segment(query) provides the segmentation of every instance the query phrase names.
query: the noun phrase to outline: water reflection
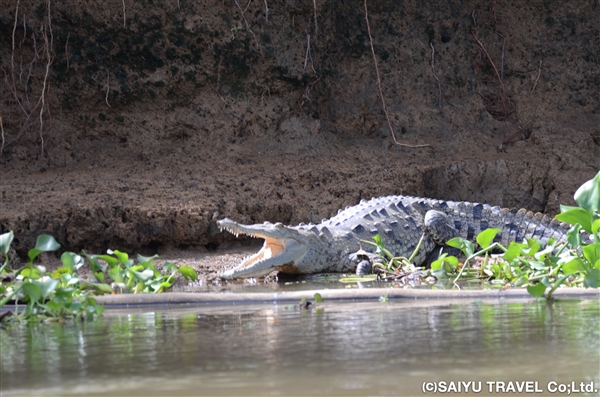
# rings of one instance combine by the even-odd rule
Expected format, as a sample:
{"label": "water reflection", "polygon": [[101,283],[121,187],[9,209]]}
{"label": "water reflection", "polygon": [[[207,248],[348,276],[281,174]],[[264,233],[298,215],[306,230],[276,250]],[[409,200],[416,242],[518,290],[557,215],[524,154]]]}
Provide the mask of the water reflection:
{"label": "water reflection", "polygon": [[569,382],[594,381],[600,386],[600,309],[598,300],[566,300],[551,305],[530,301],[457,304],[410,302],[347,304],[329,302],[309,311],[274,305],[255,305],[251,307],[200,307],[143,309],[134,314],[109,310],[103,319],[96,322],[63,326],[59,324],[1,330],[1,390],[3,395],[28,394],[62,395],[76,393],[136,395],[261,394],[420,394],[422,381],[483,381],[505,381],[537,381],[545,388],[548,381]]}

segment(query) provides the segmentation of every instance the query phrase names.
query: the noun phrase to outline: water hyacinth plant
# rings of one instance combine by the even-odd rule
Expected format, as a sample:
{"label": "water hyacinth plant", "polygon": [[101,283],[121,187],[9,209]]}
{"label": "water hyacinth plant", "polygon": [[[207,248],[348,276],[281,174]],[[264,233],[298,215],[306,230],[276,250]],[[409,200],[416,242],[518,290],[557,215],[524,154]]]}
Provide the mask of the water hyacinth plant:
{"label": "water hyacinth plant", "polygon": [[[93,297],[97,295],[129,292],[136,293],[160,293],[171,288],[178,273],[188,280],[197,280],[197,273],[187,265],[179,266],[172,263],[165,263],[161,272],[157,269],[153,262],[158,256],[146,257],[137,255],[137,264],[128,254],[117,250],[108,250],[106,255],[93,255],[84,252],[80,255],[72,252],[64,252],[61,256],[61,266],[49,274],[44,266],[34,264],[35,259],[43,252],[57,251],[61,245],[50,235],[40,235],[37,239],[35,247],[27,252],[29,260],[21,269],[12,270],[8,268],[10,246],[15,236],[11,231],[0,236],[0,251],[4,256],[4,263],[0,269],[0,276],[12,278],[11,282],[0,284],[0,308],[14,300],[14,312],[4,311],[1,318],[3,322],[15,318],[18,322],[35,321],[63,321],[67,319],[81,319],[90,320],[102,314],[104,307],[98,304]],[[86,264],[86,259],[91,267],[92,275],[86,280],[76,273]],[[19,312],[19,303],[24,304],[24,309]]]}

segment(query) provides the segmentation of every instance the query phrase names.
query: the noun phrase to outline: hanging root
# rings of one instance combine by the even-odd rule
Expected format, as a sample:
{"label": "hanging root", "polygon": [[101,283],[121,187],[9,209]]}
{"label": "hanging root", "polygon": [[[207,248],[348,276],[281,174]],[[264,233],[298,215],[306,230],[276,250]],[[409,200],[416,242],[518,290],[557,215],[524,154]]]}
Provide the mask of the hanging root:
{"label": "hanging root", "polygon": [[539,66],[538,69],[538,73],[533,86],[531,90],[531,92],[534,92],[535,89],[539,80],[541,73],[541,69],[543,60],[540,60]]}
{"label": "hanging root", "polygon": [[[499,82],[501,89],[501,98],[503,107],[504,115],[503,143],[505,143],[506,135],[506,124],[508,120],[508,103],[506,91],[504,83],[501,75],[491,57],[486,49],[480,40],[476,36],[473,30],[471,33],[473,38],[480,48],[485,55],[492,67]],[[502,150],[502,143],[500,147]],[[503,58],[502,61],[503,64]]]}
{"label": "hanging root", "polygon": [[442,112],[442,94],[441,83],[437,75],[436,76],[434,60],[435,50],[433,45],[430,41],[430,45],[432,49],[432,53],[431,58],[432,58],[431,63],[432,69],[432,73],[438,84],[438,107],[441,114]]}
{"label": "hanging root", "polygon": [[385,101],[382,88],[381,83],[380,75],[378,67],[377,60],[374,50],[373,41],[370,29],[369,21],[368,17],[367,0],[364,0],[365,16],[367,26],[367,30],[370,41],[370,45],[372,53],[377,79],[378,86],[383,108],[392,137],[395,144],[400,146],[407,147],[415,148],[424,147],[433,147],[429,144],[419,145],[413,145],[401,143],[396,140],[395,134],[390,120]]}
{"label": "hanging root", "polygon": [[[14,22],[11,40],[12,46],[10,72],[0,67],[0,69],[4,74],[4,82],[12,97],[13,103],[17,105],[19,113],[25,117],[17,128],[17,123],[7,123],[11,127],[18,129],[18,133],[12,135],[10,127],[7,131],[10,135],[6,136],[2,125],[2,143],[0,147],[0,156],[6,146],[18,140],[24,132],[30,128],[33,120],[37,119],[39,123],[39,138],[41,142],[41,153],[44,154],[45,143],[44,129],[51,130],[52,124],[49,99],[50,85],[49,76],[52,63],[53,35],[51,13],[51,0],[46,0],[46,9],[47,13],[41,24],[39,31],[30,29],[32,44],[32,58],[27,67],[23,68],[23,45],[28,37],[26,8],[20,7],[20,0],[16,0]],[[35,80],[41,81],[40,94],[36,103],[32,106],[29,94],[30,88],[36,86],[30,83],[35,76],[34,67],[36,62],[41,59],[45,59],[43,77]],[[23,20],[23,38],[20,40],[18,50],[16,36],[19,14],[20,9]],[[15,57],[17,50],[21,51],[20,60],[19,86],[17,86],[17,77],[15,73]],[[44,45],[38,48],[38,40],[40,36]],[[23,77],[25,69],[28,69],[25,80]],[[3,117],[7,120],[8,115]]]}
{"label": "hanging root", "polygon": [[0,159],[2,156],[5,143],[4,129],[3,128],[2,117],[0,114],[0,126],[1,138],[0,155]]}
{"label": "hanging root", "polygon": [[[245,16],[245,11],[243,10],[242,9],[237,0],[234,0],[236,5],[240,11],[242,17],[245,23],[246,29],[251,33],[255,40],[256,40],[256,37],[252,30],[250,28],[247,20]],[[248,4],[249,6],[249,3]]]}

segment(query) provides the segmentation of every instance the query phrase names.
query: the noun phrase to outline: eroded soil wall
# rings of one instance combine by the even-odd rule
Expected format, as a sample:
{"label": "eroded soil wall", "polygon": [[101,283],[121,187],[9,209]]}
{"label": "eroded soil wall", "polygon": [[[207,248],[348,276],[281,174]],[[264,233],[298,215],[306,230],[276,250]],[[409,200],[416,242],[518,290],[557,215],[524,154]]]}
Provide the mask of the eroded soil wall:
{"label": "eroded soil wall", "polygon": [[[369,37],[364,1],[306,0],[268,1],[62,1],[10,0],[0,9],[0,110],[2,132],[0,232],[15,230],[15,246],[22,254],[40,233],[51,233],[69,250],[189,248],[197,245],[211,250],[229,238],[218,231],[214,221],[226,216],[241,221],[317,222],[345,206],[376,195],[403,194],[513,206],[555,213],[560,203],[571,204],[573,191],[600,169],[600,7],[597,0],[509,2],[469,1],[368,1]],[[396,146],[381,103],[377,70],[391,125],[398,141],[426,148]]]}

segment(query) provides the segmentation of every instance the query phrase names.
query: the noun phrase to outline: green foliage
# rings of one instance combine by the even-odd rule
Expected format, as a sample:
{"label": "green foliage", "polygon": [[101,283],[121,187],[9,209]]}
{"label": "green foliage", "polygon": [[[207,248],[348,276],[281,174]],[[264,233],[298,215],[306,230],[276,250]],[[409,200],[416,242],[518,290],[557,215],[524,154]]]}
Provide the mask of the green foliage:
{"label": "green foliage", "polygon": [[[5,270],[9,260],[8,253],[15,234],[11,231],[0,236],[0,253],[4,254],[5,261],[0,269],[0,273],[13,273],[14,281],[0,286],[0,308],[14,299],[15,305],[14,316],[3,316],[3,321],[13,318],[20,322],[29,321],[63,321],[67,319],[85,319],[90,320],[102,314],[104,307],[97,304],[93,296],[121,292],[144,293],[159,293],[171,288],[178,273],[188,280],[197,280],[197,273],[189,266],[178,266],[172,263],[165,263],[162,272],[158,271],[153,261],[157,256],[148,257],[137,255],[137,262],[129,258],[129,254],[116,250],[108,250],[106,255],[91,255],[84,252],[80,255],[72,252],[64,252],[61,256],[62,266],[48,275],[44,266],[34,265],[34,261],[40,253],[58,250],[60,246],[51,235],[39,235],[34,248],[28,251],[29,260],[23,268],[15,270]],[[85,265],[86,260],[89,262],[93,276],[86,280],[78,276],[77,271]],[[25,304],[24,308],[20,313],[18,303]]]}
{"label": "green foliage", "polygon": [[4,256],[5,260],[3,264],[0,268],[0,273],[1,275],[9,261],[8,254],[10,247],[11,244],[14,238],[14,234],[11,230],[10,232],[0,235],[0,251]]}
{"label": "green foliage", "polygon": [[28,251],[28,256],[30,260],[29,264],[30,266],[40,253],[45,252],[54,251],[61,247],[52,236],[43,234],[37,237],[35,248]]}
{"label": "green foliage", "polygon": [[[399,273],[401,269],[406,268],[410,271],[414,271],[416,269],[412,263],[419,251],[425,238],[425,234],[423,234],[414,251],[409,258],[403,257],[395,257],[390,251],[385,248],[385,245],[380,235],[375,235],[373,238],[374,242],[363,240],[360,241],[362,242],[376,247],[376,253],[379,257],[382,263],[375,263],[373,266],[381,269],[385,273]],[[357,276],[347,277],[340,280],[342,282],[348,282],[373,281],[377,278],[371,279],[367,276],[361,277]]]}
{"label": "green foliage", "polygon": [[449,274],[454,272],[458,268],[459,264],[458,258],[454,256],[450,256],[446,253],[442,253],[436,260],[431,263],[431,270],[434,276],[439,279],[447,279]]}
{"label": "green foliage", "polygon": [[340,278],[338,282],[347,283],[352,283],[369,282],[376,281],[377,279],[377,275],[373,274],[374,275],[367,275],[363,276],[353,275],[345,277]]}
{"label": "green foliage", "polygon": [[[15,281],[0,287],[0,307],[5,305],[11,300],[15,300],[15,313],[13,317],[5,316],[3,322],[13,318],[20,322],[31,321],[64,321],[64,319],[91,319],[103,312],[104,307],[97,305],[90,292],[80,288],[80,281],[74,271],[83,264],[76,254],[64,253],[61,258],[63,266],[55,271],[48,275],[44,266],[37,266],[32,263],[41,252],[47,252],[57,250],[60,246],[52,236],[42,235],[37,238],[36,247],[28,251],[29,262],[22,268],[12,271]],[[6,256],[12,240],[12,231],[0,236],[2,243],[2,251]],[[18,307],[19,302],[24,303],[24,308],[19,314]],[[3,265],[2,272],[7,272]]]}

